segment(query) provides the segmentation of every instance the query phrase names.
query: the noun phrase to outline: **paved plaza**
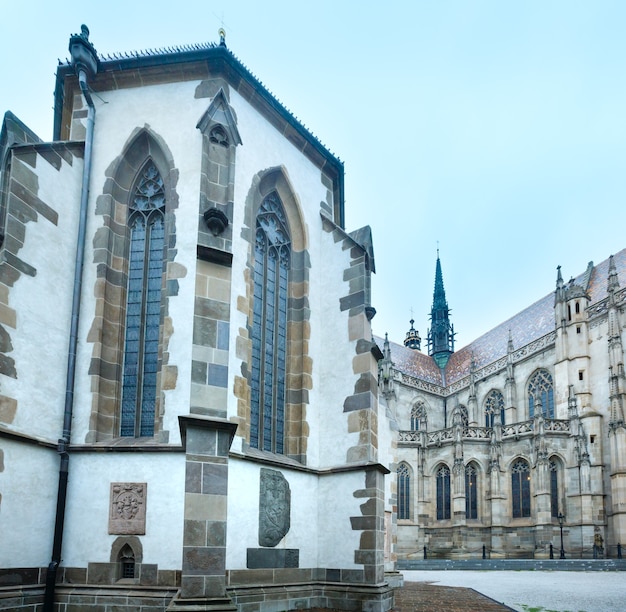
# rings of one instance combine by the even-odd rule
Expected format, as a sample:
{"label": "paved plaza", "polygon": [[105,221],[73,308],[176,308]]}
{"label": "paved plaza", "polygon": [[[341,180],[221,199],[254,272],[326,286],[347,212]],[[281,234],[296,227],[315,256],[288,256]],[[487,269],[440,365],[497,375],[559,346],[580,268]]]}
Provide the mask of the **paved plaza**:
{"label": "paved plaza", "polygon": [[[505,606],[521,612],[535,611],[539,612],[621,612],[626,609],[626,575],[620,571],[601,572],[547,571],[411,571],[401,571],[404,576],[405,587],[397,592],[395,611],[400,612],[442,611],[451,612],[457,610],[471,611],[506,610]],[[487,599],[479,599],[470,589],[484,595]],[[446,587],[462,587],[458,589],[451,589]],[[504,605],[494,607],[497,602]],[[422,583],[420,587],[412,583]]]}

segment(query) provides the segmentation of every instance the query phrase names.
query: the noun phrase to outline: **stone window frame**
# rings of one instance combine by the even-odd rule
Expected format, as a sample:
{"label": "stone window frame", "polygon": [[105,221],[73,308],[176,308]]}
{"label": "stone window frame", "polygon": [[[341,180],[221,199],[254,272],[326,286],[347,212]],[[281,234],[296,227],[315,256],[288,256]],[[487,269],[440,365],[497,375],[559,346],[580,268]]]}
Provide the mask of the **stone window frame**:
{"label": "stone window frame", "polygon": [[[537,368],[529,377],[526,386],[527,395],[528,417],[531,420],[534,416],[535,406],[536,400],[540,400],[542,404],[542,413],[545,419],[555,419],[554,384],[554,379],[552,374],[545,368]],[[537,397],[537,391],[539,391],[539,396]],[[536,391],[533,387],[537,387]]]}
{"label": "stone window frame", "polygon": [[[92,377],[92,402],[87,443],[92,443],[120,439],[122,378],[126,300],[128,280],[129,231],[128,222],[130,199],[139,174],[149,160],[153,162],[160,174],[164,184],[165,198],[165,229],[156,398],[153,436],[149,438],[158,442],[168,442],[169,433],[163,430],[164,390],[172,386],[172,381],[165,382],[164,368],[169,361],[168,342],[173,327],[168,322],[168,298],[177,293],[177,282],[168,278],[169,264],[175,259],[175,210],[178,206],[178,195],[176,191],[178,176],[171,153],[164,140],[147,127],[136,129],[129,137],[121,154],[108,166],[101,195],[97,198],[95,216],[102,218],[102,224],[97,230],[93,240],[96,271],[95,299],[95,316],[87,338],[93,345],[89,373]],[[131,445],[136,438],[123,438]]]}
{"label": "stone window frame", "polygon": [[413,511],[411,484],[413,480],[413,471],[408,463],[403,461],[398,466],[396,470],[396,477],[397,517],[398,520],[411,520],[413,515]]}
{"label": "stone window frame", "polygon": [[[143,561],[143,549],[141,541],[137,536],[119,536],[112,542],[110,557],[110,563],[115,565],[115,576],[117,582],[130,583],[139,583],[140,567]],[[132,578],[124,577],[123,568],[123,559],[122,555],[125,549],[130,549],[132,553],[132,557],[134,565],[134,575]]]}
{"label": "stone window frame", "polygon": [[496,403],[496,407],[500,406],[499,415],[500,413],[500,425],[505,425],[505,401],[503,393],[499,390],[494,388],[489,391],[486,396],[484,402],[484,408],[483,412],[485,417],[485,425],[488,429],[493,427],[497,412],[493,405],[494,401]]}
{"label": "stone window frame", "polygon": [[254,285],[253,276],[257,211],[267,196],[274,192],[278,194],[282,204],[291,236],[291,266],[288,283],[286,401],[285,408],[284,455],[306,465],[309,430],[307,419],[307,407],[309,403],[309,392],[312,388],[312,358],[309,353],[310,339],[310,311],[308,297],[310,258],[308,251],[309,238],[300,202],[283,166],[276,166],[255,174],[246,199],[242,237],[248,244],[247,262],[244,271],[247,293],[244,307],[240,307],[247,319],[245,335],[239,337],[238,343],[247,349],[239,353],[243,358],[242,371],[245,375],[235,383],[238,398],[237,419],[240,433],[244,438],[246,445],[250,445],[251,404],[250,399],[251,386],[250,371],[252,348],[252,328]]}

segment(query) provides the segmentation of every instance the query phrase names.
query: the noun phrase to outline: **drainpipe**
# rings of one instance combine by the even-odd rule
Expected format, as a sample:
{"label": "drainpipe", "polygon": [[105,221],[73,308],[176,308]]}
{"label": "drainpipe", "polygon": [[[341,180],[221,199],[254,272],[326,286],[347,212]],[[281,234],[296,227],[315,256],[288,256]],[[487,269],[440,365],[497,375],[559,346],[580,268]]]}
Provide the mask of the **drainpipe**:
{"label": "drainpipe", "polygon": [[71,35],[69,48],[72,63],[78,75],[79,85],[88,107],[80,206],[76,254],[70,330],[62,437],[58,442],[58,452],[60,456],[60,465],[54,535],[51,561],[47,570],[44,598],[44,612],[53,612],[58,568],[61,562],[61,557],[69,468],[69,450],[73,410],[78,330],[86,234],[87,213],[95,115],[95,108],[88,87],[88,77],[93,78],[97,72],[98,62],[96,50],[88,40],[89,32],[87,26],[81,25],[81,34]]}

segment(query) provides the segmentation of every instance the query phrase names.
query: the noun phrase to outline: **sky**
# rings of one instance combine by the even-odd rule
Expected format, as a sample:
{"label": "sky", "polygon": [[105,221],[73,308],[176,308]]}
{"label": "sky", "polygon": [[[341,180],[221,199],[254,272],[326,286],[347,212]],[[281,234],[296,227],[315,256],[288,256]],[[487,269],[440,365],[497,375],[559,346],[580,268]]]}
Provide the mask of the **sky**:
{"label": "sky", "polygon": [[69,36],[86,23],[97,51],[107,53],[219,41],[218,28],[225,27],[227,46],[251,72],[345,164],[346,230],[372,226],[377,274],[373,278],[374,333],[402,343],[412,316],[425,344],[438,248],[458,349],[554,290],[557,264],[566,280],[583,272],[590,260],[598,263],[626,246],[626,3],[622,0],[451,0],[375,1],[309,0],[120,1],[0,0],[0,112],[11,110],[44,140],[51,140],[54,79],[58,59],[66,60]]}

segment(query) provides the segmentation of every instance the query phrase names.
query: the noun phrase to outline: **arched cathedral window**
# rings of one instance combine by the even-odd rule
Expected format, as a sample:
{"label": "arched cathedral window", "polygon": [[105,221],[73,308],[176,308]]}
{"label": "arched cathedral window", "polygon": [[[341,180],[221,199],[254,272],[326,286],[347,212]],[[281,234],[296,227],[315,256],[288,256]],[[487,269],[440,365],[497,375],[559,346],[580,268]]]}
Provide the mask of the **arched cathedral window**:
{"label": "arched cathedral window", "polygon": [[424,424],[426,420],[426,409],[423,401],[418,401],[413,407],[411,411],[411,430],[416,431],[420,430],[421,426],[420,423]]}
{"label": "arched cathedral window", "polygon": [[550,477],[550,494],[551,516],[554,518],[558,517],[559,513],[559,480],[560,462],[556,458],[551,458],[549,463]]}
{"label": "arched cathedral window", "polygon": [[410,472],[409,467],[405,464],[401,464],[397,469],[397,519],[410,519]]}
{"label": "arched cathedral window", "polygon": [[154,426],[157,385],[159,339],[161,315],[161,289],[163,277],[165,192],[162,178],[152,160],[148,160],[139,174],[129,207],[128,223],[130,234],[129,260],[124,345],[120,436],[153,436]]}
{"label": "arched cathedral window", "polygon": [[530,506],[530,468],[528,462],[522,459],[518,459],[513,464],[511,469],[512,485],[512,514],[513,518],[530,517],[531,513]]}
{"label": "arched cathedral window", "polygon": [[539,400],[542,406],[542,412],[545,418],[554,419],[554,406],[553,383],[552,377],[548,371],[544,370],[539,370],[534,373],[529,382],[528,388],[529,410],[529,417],[533,419],[535,412],[535,406]]}
{"label": "arched cathedral window", "polygon": [[436,475],[436,496],[437,520],[448,520],[451,516],[451,505],[450,482],[450,471],[448,467],[442,464],[438,469]]}
{"label": "arched cathedral window", "polygon": [[497,390],[493,390],[488,393],[485,402],[485,426],[491,429],[494,425],[495,415],[500,414],[500,422],[503,426],[505,423],[504,398],[501,392]]}
{"label": "arched cathedral window", "polygon": [[284,453],[284,437],[286,390],[287,338],[287,304],[289,273],[291,261],[291,244],[289,228],[280,198],[276,192],[272,192],[264,199],[257,213],[254,271],[254,291],[252,333],[251,414],[250,443],[252,447],[280,454]]}
{"label": "arched cathedral window", "polygon": [[470,463],[465,468],[465,501],[466,519],[478,519],[478,486],[477,469],[474,463]]}

